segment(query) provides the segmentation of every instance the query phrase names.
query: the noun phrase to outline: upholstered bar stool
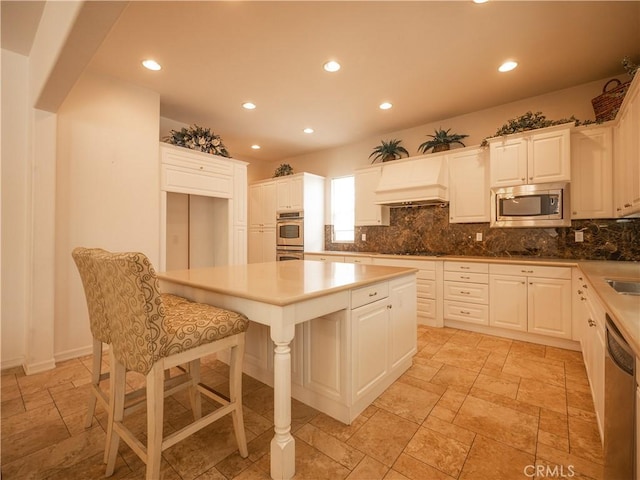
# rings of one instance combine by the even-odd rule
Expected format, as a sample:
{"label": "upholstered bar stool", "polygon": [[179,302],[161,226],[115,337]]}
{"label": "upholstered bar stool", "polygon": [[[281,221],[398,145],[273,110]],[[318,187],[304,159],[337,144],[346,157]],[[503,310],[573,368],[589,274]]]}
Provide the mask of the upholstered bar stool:
{"label": "upholstered bar stool", "polygon": [[[146,479],[153,480],[160,478],[161,452],[227,414],[231,414],[237,443],[242,457],[248,456],[243,420],[241,387],[245,334],[249,320],[242,314],[195,302],[189,302],[173,309],[166,309],[159,288],[159,283],[151,263],[143,253],[124,253],[102,254],[96,256],[98,271],[97,279],[104,297],[105,312],[111,327],[111,344],[110,349],[111,367],[110,386],[113,400],[110,405],[109,421],[114,427],[108,447],[107,476],[113,474],[121,437],[146,464]],[[197,385],[197,396],[206,395],[222,406],[168,436],[163,437],[163,426],[165,370],[186,363],[194,365],[200,358],[230,348],[229,399],[224,398],[201,384]],[[124,423],[125,373],[128,369],[146,375],[147,441],[146,447]]]}
{"label": "upholstered bar stool", "polygon": [[[103,344],[110,344],[110,328],[103,296],[98,280],[97,265],[94,257],[110,253],[100,248],[91,248],[77,247],[72,252],[72,257],[76,265],[83,285],[89,317],[90,329],[93,339],[92,351],[93,355],[92,368],[92,377],[85,428],[90,428],[95,412],[97,401],[108,413],[110,399],[107,393],[100,386],[101,382],[109,379],[109,372],[102,372]],[[125,414],[129,414],[144,406],[144,389],[128,393]],[[166,309],[173,310],[188,302],[185,298],[169,294],[162,294],[162,299]],[[172,394],[178,385],[187,386],[186,383],[194,380],[187,375],[181,375],[169,380],[169,387],[165,395]],[[192,407],[196,418],[200,416],[200,402],[192,397]],[[112,429],[108,428],[104,459],[106,464],[108,451],[107,447]],[[194,375],[198,381],[199,364],[194,369]]]}

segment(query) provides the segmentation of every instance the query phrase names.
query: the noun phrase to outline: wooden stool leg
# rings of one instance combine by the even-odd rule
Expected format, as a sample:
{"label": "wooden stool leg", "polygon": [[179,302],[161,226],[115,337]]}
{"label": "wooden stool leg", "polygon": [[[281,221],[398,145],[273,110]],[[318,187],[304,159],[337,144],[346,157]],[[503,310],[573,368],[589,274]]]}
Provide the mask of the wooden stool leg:
{"label": "wooden stool leg", "polygon": [[197,359],[189,362],[189,374],[191,378],[191,386],[189,389],[190,401],[195,421],[202,417],[202,408],[201,395],[197,387],[200,382],[200,361]]}
{"label": "wooden stool leg", "polygon": [[92,377],[90,394],[89,398],[87,415],[85,423],[85,428],[90,428],[94,417],[98,392],[100,388],[100,384],[102,355],[102,342],[96,339],[93,339]]}
{"label": "wooden stool leg", "polygon": [[163,431],[164,386],[164,362],[161,360],[154,364],[151,370],[147,375],[146,379],[147,401],[147,455],[146,480],[156,480],[160,478]]}
{"label": "wooden stool leg", "polygon": [[244,351],[244,338],[242,338],[238,345],[231,348],[230,361],[230,375],[229,379],[230,397],[230,403],[235,404],[235,408],[232,412],[232,417],[235,435],[241,457],[245,458],[248,457],[248,451],[243,417],[242,402],[242,362]]}
{"label": "wooden stool leg", "polygon": [[109,409],[107,432],[107,458],[106,477],[111,476],[113,474],[117,457],[120,437],[117,431],[113,427],[115,422],[122,422],[124,417],[124,408],[126,384],[125,386],[126,371],[125,367],[116,360],[113,349],[110,349],[110,386]]}

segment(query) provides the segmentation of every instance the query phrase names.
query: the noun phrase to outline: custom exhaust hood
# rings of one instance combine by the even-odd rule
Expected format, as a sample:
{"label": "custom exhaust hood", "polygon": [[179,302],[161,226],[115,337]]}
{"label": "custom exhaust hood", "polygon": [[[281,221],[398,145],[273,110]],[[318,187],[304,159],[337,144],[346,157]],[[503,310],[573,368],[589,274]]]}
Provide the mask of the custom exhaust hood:
{"label": "custom exhaust hood", "polygon": [[432,156],[426,156],[388,162],[383,164],[379,183],[375,193],[375,204],[397,207],[428,205],[448,202],[448,166],[446,156],[442,155]]}

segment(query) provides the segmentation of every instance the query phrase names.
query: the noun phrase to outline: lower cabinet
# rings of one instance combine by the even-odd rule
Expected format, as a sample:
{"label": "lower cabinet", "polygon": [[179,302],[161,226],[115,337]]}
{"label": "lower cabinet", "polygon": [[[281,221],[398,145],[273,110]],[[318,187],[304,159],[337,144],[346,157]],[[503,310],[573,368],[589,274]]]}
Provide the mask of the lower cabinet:
{"label": "lower cabinet", "polygon": [[576,270],[574,277],[575,318],[574,324],[579,331],[579,338],[586,370],[590,385],[601,440],[603,440],[605,391],[605,340],[606,336],[605,325],[605,309],[596,298],[592,288],[580,272]]}
{"label": "lower cabinet", "polygon": [[572,339],[571,320],[571,267],[545,267],[539,266],[491,264],[489,268],[490,296],[490,307],[489,326],[504,328],[566,339]]}
{"label": "lower cabinet", "polygon": [[[291,345],[292,379],[292,396],[342,422],[348,424],[411,366],[413,356],[417,350],[416,285],[414,276],[406,276],[352,290],[350,308],[327,315],[296,325],[295,337]],[[273,359],[274,345],[270,338],[269,327],[252,322],[246,334],[244,369],[245,373],[269,385],[273,385]]]}
{"label": "lower cabinet", "polygon": [[248,232],[248,263],[255,263],[275,261],[276,259],[276,232],[275,228],[250,228]]}
{"label": "lower cabinet", "polygon": [[489,325],[489,306],[488,263],[444,261],[444,320],[452,320],[481,325]]}

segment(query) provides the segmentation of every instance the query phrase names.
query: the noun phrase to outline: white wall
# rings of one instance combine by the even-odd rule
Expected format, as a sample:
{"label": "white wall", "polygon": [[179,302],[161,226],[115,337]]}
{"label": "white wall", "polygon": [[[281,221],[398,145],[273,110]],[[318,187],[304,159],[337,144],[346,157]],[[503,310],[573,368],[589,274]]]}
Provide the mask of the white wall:
{"label": "white wall", "polygon": [[88,351],[91,344],[84,293],[71,253],[75,246],[100,247],[116,251],[131,250],[144,252],[155,265],[159,264],[159,221],[160,211],[158,134],[159,130],[159,95],[155,92],[90,72],[85,72],[58,111],[58,126],[56,216],[56,273],[54,345],[56,360],[74,357]]}
{"label": "white wall", "polygon": [[25,319],[27,318],[27,277],[29,234],[27,222],[30,217],[30,191],[29,128],[30,124],[28,112],[28,58],[6,50],[2,50],[2,69],[1,73],[2,93],[2,134],[1,138],[2,178],[1,190],[2,202],[2,230],[1,247],[2,253],[1,328],[2,364],[3,368],[21,365],[24,360]]}

